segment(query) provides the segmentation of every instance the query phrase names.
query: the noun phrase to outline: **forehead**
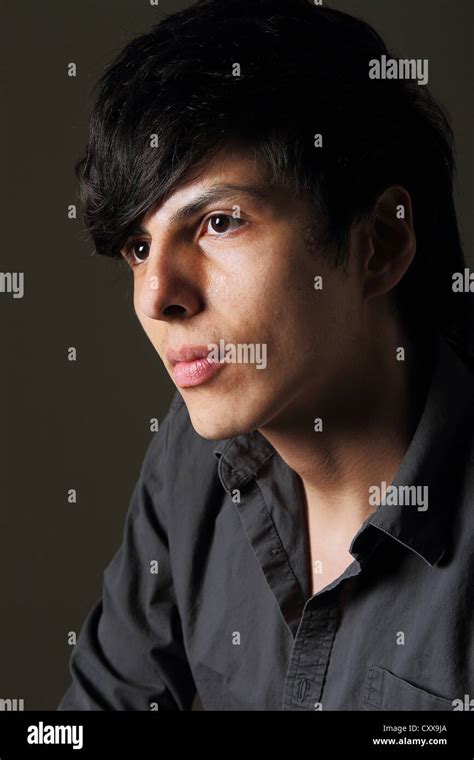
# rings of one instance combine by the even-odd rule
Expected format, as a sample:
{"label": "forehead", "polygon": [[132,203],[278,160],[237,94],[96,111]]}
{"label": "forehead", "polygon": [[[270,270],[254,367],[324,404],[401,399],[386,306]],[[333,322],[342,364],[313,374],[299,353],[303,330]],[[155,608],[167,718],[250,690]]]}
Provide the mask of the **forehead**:
{"label": "forehead", "polygon": [[230,148],[218,153],[203,167],[189,175],[161,202],[147,212],[142,221],[143,226],[172,220],[178,222],[179,214],[184,210],[183,215],[191,216],[193,206],[202,200],[202,206],[207,197],[210,203],[220,197],[235,198],[241,197],[256,203],[269,203],[281,196],[282,190],[270,184],[268,173],[262,161],[255,155],[255,151],[235,148]]}

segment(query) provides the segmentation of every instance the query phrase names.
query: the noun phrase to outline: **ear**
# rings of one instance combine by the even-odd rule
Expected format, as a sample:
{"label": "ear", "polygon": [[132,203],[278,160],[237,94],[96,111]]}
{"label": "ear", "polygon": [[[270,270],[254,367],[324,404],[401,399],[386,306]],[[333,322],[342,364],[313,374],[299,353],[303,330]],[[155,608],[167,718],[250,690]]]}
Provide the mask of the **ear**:
{"label": "ear", "polygon": [[368,299],[389,292],[399,283],[413,260],[416,250],[416,239],[413,224],[413,215],[410,194],[402,186],[390,186],[378,199],[370,219],[368,232],[370,243],[364,262],[363,283],[364,296]]}

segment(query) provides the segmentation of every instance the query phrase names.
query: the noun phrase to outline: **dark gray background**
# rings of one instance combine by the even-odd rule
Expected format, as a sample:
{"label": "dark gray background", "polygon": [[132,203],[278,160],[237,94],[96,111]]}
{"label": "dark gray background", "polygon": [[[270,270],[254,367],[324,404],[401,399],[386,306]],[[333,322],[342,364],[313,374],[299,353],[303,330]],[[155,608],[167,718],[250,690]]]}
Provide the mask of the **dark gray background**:
{"label": "dark gray background", "polygon": [[[69,681],[67,632],[79,630],[83,619],[100,594],[103,571],[119,545],[131,492],[151,433],[149,418],[163,419],[174,388],[133,314],[129,273],[114,262],[91,256],[92,246],[82,231],[82,222],[67,220],[67,205],[77,201],[73,164],[85,147],[91,88],[107,63],[133,36],[145,31],[164,14],[189,5],[184,1],[160,0],[158,9],[145,0],[23,0],[2,2],[1,47],[4,115],[0,123],[2,155],[2,230],[0,250],[0,270],[25,272],[25,296],[22,300],[0,293],[2,348],[0,446],[1,464],[0,555],[1,592],[0,663],[0,698],[24,698],[26,709],[54,709]],[[472,0],[336,0],[330,5],[370,21],[400,56],[430,59],[430,87],[450,113],[456,132],[459,172],[456,194],[461,230],[469,262],[474,266],[471,212],[473,199]],[[68,346],[76,347],[79,359],[74,364],[66,360]],[[77,63],[78,77],[66,77],[67,63]],[[67,502],[67,489],[77,488],[78,504]]]}

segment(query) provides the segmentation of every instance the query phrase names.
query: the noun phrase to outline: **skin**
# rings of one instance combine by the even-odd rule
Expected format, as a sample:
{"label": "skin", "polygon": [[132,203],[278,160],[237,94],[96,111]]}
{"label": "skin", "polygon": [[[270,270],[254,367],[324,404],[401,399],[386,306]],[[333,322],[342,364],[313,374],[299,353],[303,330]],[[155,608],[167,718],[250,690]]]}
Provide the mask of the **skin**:
{"label": "skin", "polygon": [[[308,199],[271,187],[256,157],[237,149],[215,157],[201,174],[183,183],[141,221],[146,232],[125,255],[134,273],[134,311],[172,378],[172,367],[165,355],[168,348],[211,343],[266,343],[268,368],[259,371],[253,364],[227,364],[221,372],[203,385],[180,389],[196,431],[205,438],[222,439],[259,429],[303,482],[312,568],[319,559],[324,570],[311,573],[313,593],[339,575],[353,559],[348,550],[352,538],[374,507],[368,504],[368,486],[393,480],[413,434],[419,411],[414,405],[413,380],[414,365],[413,350],[403,332],[394,304],[393,291],[411,262],[416,248],[410,197],[402,187],[389,187],[377,201],[370,218],[352,228],[348,242],[349,263],[346,271],[332,266],[321,251],[310,249],[304,236],[315,217]],[[173,223],[172,215],[204,190],[221,183],[262,186],[270,195],[263,201],[238,193],[219,199],[180,223]],[[209,217],[234,214],[238,204],[241,214],[221,233]],[[314,418],[323,419],[323,432],[314,432]],[[397,205],[405,205],[406,219],[397,219]],[[323,290],[314,290],[314,277],[323,277]],[[406,361],[397,361],[397,349],[406,348]]]}

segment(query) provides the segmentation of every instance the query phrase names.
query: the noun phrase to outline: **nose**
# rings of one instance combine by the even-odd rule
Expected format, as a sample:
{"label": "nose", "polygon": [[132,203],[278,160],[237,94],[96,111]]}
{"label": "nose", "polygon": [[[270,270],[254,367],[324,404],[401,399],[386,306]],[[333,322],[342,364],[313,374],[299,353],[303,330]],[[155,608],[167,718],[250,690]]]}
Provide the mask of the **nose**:
{"label": "nose", "polygon": [[190,246],[184,245],[171,247],[171,243],[164,240],[160,243],[153,243],[146,263],[139,265],[144,267],[144,274],[135,280],[135,304],[146,317],[153,319],[169,322],[189,318],[200,312],[203,306],[203,299],[201,295],[200,284],[202,280],[196,250]]}

